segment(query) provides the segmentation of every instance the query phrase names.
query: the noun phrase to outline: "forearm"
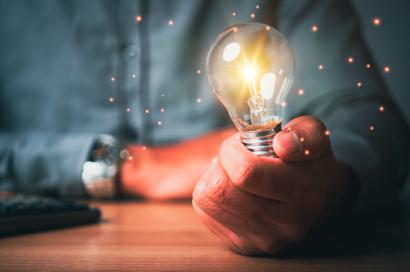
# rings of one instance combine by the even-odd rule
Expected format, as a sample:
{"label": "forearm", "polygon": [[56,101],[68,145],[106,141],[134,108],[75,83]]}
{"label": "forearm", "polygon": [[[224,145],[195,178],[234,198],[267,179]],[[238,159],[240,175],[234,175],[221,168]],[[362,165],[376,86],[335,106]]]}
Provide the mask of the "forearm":
{"label": "forearm", "polygon": [[[324,3],[317,1],[299,2],[301,1],[284,1],[280,15],[281,29],[289,39],[298,61],[296,72],[295,89],[288,95],[288,118],[306,114],[313,115],[322,120],[330,130],[331,142],[336,158],[348,164],[359,177],[359,195],[356,210],[365,210],[375,205],[382,205],[396,196],[403,182],[407,168],[409,148],[408,141],[409,135],[408,128],[396,106],[390,97],[389,92],[380,75],[360,32],[359,19],[350,1],[329,0]],[[314,23],[319,27],[318,32],[309,31]],[[304,88],[303,96],[298,93],[297,88]],[[324,69],[318,69],[319,64],[323,65]],[[381,106],[385,110],[378,110]],[[347,61],[351,57],[353,61]]]}
{"label": "forearm", "polygon": [[211,132],[202,136],[171,145],[155,147],[131,146],[127,148],[130,154],[130,160],[125,161],[121,168],[120,179],[121,189],[124,195],[137,195],[152,199],[183,199],[190,198],[192,193],[193,188],[198,179],[212,160],[217,154],[220,146],[224,139],[235,133],[235,129],[231,128]]}
{"label": "forearm", "polygon": [[345,92],[345,97],[335,97],[331,107],[323,108],[317,107],[317,113],[330,129],[332,145],[336,158],[350,165],[356,174],[358,183],[357,202],[353,210],[357,212],[371,209],[377,206],[386,205],[397,197],[403,186],[408,169],[409,153],[409,145],[408,140],[410,136],[409,131],[404,119],[388,96],[376,95],[370,90],[362,90],[360,95],[355,95],[349,98],[349,91]]}
{"label": "forearm", "polygon": [[24,134],[0,133],[0,185],[2,190],[16,191],[30,193],[49,194],[69,197],[70,196],[80,197],[84,196],[84,192],[81,180],[82,165],[87,158],[93,139],[93,135],[72,134],[64,135],[40,133]]}
{"label": "forearm", "polygon": [[204,161],[209,162],[213,157],[217,155],[221,143],[227,138],[237,131],[233,128],[227,128],[210,132],[204,135],[175,144],[171,145],[154,147],[148,149],[152,152],[155,159],[160,160],[165,160],[170,161],[174,160],[183,161],[185,160],[189,162],[193,160]]}

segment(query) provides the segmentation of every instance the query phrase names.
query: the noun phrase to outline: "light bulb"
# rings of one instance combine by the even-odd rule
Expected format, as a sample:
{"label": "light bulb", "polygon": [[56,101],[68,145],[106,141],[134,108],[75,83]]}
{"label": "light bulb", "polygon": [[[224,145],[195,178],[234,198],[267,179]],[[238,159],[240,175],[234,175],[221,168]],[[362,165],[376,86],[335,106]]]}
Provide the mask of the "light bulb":
{"label": "light bulb", "polygon": [[258,156],[275,156],[272,147],[272,140],[275,134],[280,131],[284,115],[285,100],[294,78],[294,54],[284,37],[276,30],[270,26],[259,23],[244,23],[230,27],[220,34],[210,48],[207,58],[207,72],[211,87],[214,92],[227,110],[233,122],[240,133],[242,141],[247,148]]}

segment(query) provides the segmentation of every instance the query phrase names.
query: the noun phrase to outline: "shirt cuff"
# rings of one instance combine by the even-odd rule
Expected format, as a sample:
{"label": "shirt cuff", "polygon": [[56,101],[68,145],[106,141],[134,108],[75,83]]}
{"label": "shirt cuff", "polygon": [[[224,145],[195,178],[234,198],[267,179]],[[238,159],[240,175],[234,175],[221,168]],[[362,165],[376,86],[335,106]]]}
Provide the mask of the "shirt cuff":
{"label": "shirt cuff", "polygon": [[95,139],[96,135],[80,135],[63,139],[60,145],[67,151],[62,153],[61,158],[55,165],[58,176],[62,179],[58,183],[58,187],[59,195],[63,197],[85,197],[86,195],[82,181],[82,171],[84,163],[88,159],[91,148]]}

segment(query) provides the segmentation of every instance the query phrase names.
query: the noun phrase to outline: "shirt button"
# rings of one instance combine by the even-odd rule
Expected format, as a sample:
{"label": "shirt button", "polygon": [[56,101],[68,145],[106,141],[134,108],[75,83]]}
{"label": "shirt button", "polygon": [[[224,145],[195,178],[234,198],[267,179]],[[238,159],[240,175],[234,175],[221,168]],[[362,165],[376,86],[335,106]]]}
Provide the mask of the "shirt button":
{"label": "shirt button", "polygon": [[123,51],[123,59],[125,62],[132,63],[138,61],[139,55],[139,48],[135,45],[129,45],[131,46],[127,46]]}

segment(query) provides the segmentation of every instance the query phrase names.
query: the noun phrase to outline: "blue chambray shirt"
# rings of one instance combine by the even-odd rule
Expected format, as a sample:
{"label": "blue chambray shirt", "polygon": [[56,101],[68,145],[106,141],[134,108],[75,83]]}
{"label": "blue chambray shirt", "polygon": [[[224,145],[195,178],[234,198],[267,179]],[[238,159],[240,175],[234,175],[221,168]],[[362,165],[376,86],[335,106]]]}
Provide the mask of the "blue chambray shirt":
{"label": "blue chambray shirt", "polygon": [[[81,170],[95,136],[100,133],[109,133],[126,142],[154,145],[176,143],[231,124],[225,111],[209,89],[204,66],[207,51],[217,34],[232,24],[249,21],[263,22],[278,28],[290,42],[296,57],[296,80],[288,97],[287,119],[303,114],[312,114],[323,120],[331,132],[332,147],[337,158],[349,163],[359,176],[362,187],[360,205],[364,207],[389,199],[398,191],[406,173],[408,157],[408,131],[376,69],[364,69],[365,64],[373,62],[361,35],[357,16],[349,1],[334,0],[312,1],[201,1],[197,0],[143,1],[130,0],[108,1],[50,1],[20,1],[0,1],[0,189],[69,196],[83,196],[84,192],[81,182]],[[381,103],[387,110],[382,115],[376,110]],[[354,56],[354,64],[346,63],[347,56]],[[310,31],[313,25],[319,26],[317,32]],[[300,88],[304,89],[304,96],[297,95]],[[368,128],[371,124],[376,128],[372,133]],[[323,65],[324,69],[319,70],[317,65]],[[362,88],[356,87],[360,80]]]}

